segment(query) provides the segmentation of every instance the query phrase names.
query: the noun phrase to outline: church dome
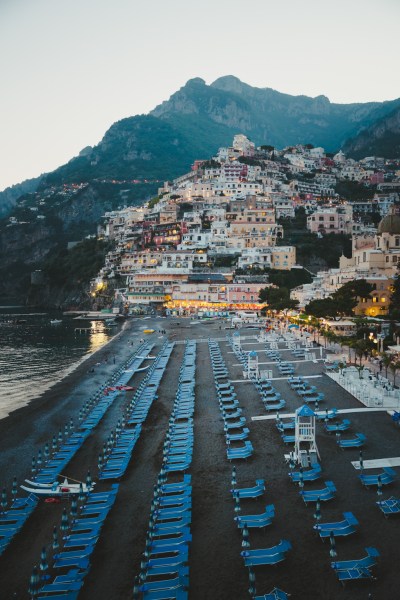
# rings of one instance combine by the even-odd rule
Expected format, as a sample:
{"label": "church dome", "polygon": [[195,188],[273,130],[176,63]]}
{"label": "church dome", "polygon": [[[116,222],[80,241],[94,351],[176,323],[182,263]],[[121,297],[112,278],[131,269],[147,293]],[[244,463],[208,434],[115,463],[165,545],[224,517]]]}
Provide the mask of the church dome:
{"label": "church dome", "polygon": [[378,226],[377,234],[385,233],[394,234],[400,234],[400,216],[396,214],[389,214],[382,219]]}

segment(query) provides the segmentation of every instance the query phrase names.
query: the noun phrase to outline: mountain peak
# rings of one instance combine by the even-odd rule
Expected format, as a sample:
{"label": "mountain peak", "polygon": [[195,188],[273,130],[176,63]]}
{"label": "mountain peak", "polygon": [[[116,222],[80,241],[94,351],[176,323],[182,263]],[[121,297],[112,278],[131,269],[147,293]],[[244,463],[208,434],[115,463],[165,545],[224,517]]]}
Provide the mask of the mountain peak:
{"label": "mountain peak", "polygon": [[239,79],[235,76],[231,75],[227,75],[218,78],[214,82],[210,84],[210,88],[211,87],[222,90],[233,92],[238,92],[248,85],[244,83]]}

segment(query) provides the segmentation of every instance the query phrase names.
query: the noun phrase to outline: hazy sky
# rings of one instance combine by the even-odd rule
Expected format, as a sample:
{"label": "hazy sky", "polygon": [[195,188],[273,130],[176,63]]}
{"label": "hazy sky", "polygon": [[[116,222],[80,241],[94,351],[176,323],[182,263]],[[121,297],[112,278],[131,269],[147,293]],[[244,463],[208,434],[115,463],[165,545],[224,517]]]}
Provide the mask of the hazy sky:
{"label": "hazy sky", "polygon": [[392,99],[400,96],[398,69],[399,47],[400,0],[242,0],[155,0],[151,1],[123,0],[0,0],[0,189],[50,170],[66,162],[86,146],[98,143],[109,126],[120,118],[147,112],[167,98],[190,78],[201,77],[208,83],[223,75],[232,74],[251,85],[271,88],[291,94],[326,95],[333,101],[342,103]]}

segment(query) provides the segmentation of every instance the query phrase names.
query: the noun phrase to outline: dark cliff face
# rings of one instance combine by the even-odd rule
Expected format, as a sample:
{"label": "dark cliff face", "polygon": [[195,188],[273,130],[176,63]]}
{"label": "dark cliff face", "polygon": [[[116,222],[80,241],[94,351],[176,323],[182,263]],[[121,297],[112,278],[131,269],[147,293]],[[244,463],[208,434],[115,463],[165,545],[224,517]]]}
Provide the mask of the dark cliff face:
{"label": "dark cliff face", "polygon": [[350,140],[344,146],[344,150],[347,155],[356,159],[368,156],[377,156],[387,158],[395,158],[400,156],[400,108],[397,108],[387,116],[382,118]]}

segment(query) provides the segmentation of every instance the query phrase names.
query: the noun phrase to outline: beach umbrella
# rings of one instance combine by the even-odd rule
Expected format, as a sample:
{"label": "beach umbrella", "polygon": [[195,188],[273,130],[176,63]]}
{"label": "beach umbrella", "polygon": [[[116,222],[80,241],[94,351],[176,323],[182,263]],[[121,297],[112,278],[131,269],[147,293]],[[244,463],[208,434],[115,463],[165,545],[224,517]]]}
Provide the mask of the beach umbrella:
{"label": "beach umbrella", "polygon": [[59,546],[58,536],[57,527],[55,526],[53,527],[52,542],[52,546],[53,550],[56,550]]}
{"label": "beach umbrella", "polygon": [[79,409],[78,418],[79,421],[81,421],[83,416],[83,412],[82,409]]}
{"label": "beach umbrella", "polygon": [[31,466],[31,471],[34,475],[36,472],[36,458],[34,457],[32,457]]}
{"label": "beach umbrella", "polygon": [[235,494],[234,498],[235,504],[234,511],[235,513],[239,513],[241,510],[239,495],[237,494]]}
{"label": "beach umbrella", "polygon": [[277,411],[276,416],[276,420],[278,423],[278,425],[281,421],[280,415],[279,411]]}
{"label": "beach umbrella", "polygon": [[38,571],[37,566],[34,566],[30,579],[29,584],[28,592],[31,597],[31,598],[35,598],[38,594],[40,579]]}
{"label": "beach umbrella", "polygon": [[255,575],[254,571],[250,568],[249,569],[249,588],[248,590],[251,597],[254,597],[256,593],[255,583],[256,581]]}
{"label": "beach umbrella", "polygon": [[70,418],[69,427],[70,431],[72,431],[74,427],[74,422],[72,418],[72,417]]}
{"label": "beach umbrella", "polygon": [[81,481],[80,483],[79,488],[78,500],[81,502],[83,502],[85,500],[86,496],[83,489],[83,485]]}
{"label": "beach umbrella", "polygon": [[364,451],[360,450],[359,455],[359,467],[362,472],[364,467],[363,460],[363,452]]}
{"label": "beach umbrella", "polygon": [[382,484],[381,477],[382,476],[378,475],[377,480],[377,493],[378,495],[382,495]]}
{"label": "beach umbrella", "polygon": [[147,537],[145,547],[144,555],[145,557],[149,557],[150,556],[151,544],[152,544],[151,539],[150,537]]}
{"label": "beach umbrella", "polygon": [[14,499],[16,498],[18,492],[18,488],[17,479],[15,476],[13,479],[12,486],[12,490],[11,492]]}
{"label": "beach umbrella", "polygon": [[330,556],[333,558],[337,556],[335,540],[333,531],[331,531],[330,534]]}
{"label": "beach umbrella", "polygon": [[58,443],[61,444],[62,444],[63,440],[63,436],[61,428],[59,429],[58,438]]}
{"label": "beach umbrella", "polygon": [[103,464],[103,458],[101,452],[98,456],[98,470],[101,471]]}
{"label": "beach umbrella", "polygon": [[249,548],[250,546],[249,537],[249,533],[246,522],[243,524],[242,533],[242,547],[245,548]]}
{"label": "beach umbrella", "polygon": [[140,587],[138,577],[135,577],[134,581],[133,592],[133,600],[138,600],[139,598],[139,591]]}
{"label": "beach umbrella", "polygon": [[304,487],[303,468],[302,465],[301,467],[300,465],[299,472],[299,487],[302,488]]}
{"label": "beach umbrella", "polygon": [[236,467],[234,466],[233,465],[232,474],[231,484],[235,486],[237,484],[236,473]]}
{"label": "beach umbrella", "polygon": [[52,449],[54,453],[57,449],[57,439],[55,435],[53,435],[52,442]]}
{"label": "beach umbrella", "polygon": [[76,517],[77,515],[78,510],[77,497],[75,493],[73,496],[72,494],[71,503],[70,514],[72,518]]}
{"label": "beach umbrella", "polygon": [[50,456],[50,453],[49,444],[50,443],[46,442],[44,448],[44,457],[45,461],[48,461]]}
{"label": "beach umbrella", "polygon": [[90,470],[88,470],[86,478],[86,485],[88,492],[92,487],[92,480]]}
{"label": "beach umbrella", "polygon": [[69,426],[67,422],[64,426],[64,436],[67,437],[68,437],[69,433]]}
{"label": "beach umbrella", "polygon": [[313,515],[317,522],[318,521],[321,519],[321,507],[320,498],[318,498],[315,507],[315,511],[314,515]]}
{"label": "beach umbrella", "polygon": [[8,503],[7,500],[7,493],[5,488],[2,489],[1,498],[1,506],[4,513]]}
{"label": "beach umbrella", "polygon": [[319,409],[319,402],[318,397],[315,401],[315,410],[318,411]]}
{"label": "beach umbrella", "polygon": [[48,570],[47,551],[45,546],[42,547],[42,548],[39,567],[41,572],[42,572],[41,579],[44,581],[50,579],[50,576],[45,572]]}
{"label": "beach umbrella", "polygon": [[61,531],[67,531],[69,528],[69,521],[67,511],[65,507],[63,510],[60,527]]}
{"label": "beach umbrella", "polygon": [[341,433],[338,428],[339,426],[340,425],[336,424],[336,431],[335,436],[336,434],[336,440],[337,444],[339,444],[341,436]]}
{"label": "beach umbrella", "polygon": [[42,452],[40,448],[38,451],[37,461],[37,465],[41,465],[42,463]]}

